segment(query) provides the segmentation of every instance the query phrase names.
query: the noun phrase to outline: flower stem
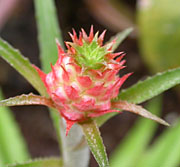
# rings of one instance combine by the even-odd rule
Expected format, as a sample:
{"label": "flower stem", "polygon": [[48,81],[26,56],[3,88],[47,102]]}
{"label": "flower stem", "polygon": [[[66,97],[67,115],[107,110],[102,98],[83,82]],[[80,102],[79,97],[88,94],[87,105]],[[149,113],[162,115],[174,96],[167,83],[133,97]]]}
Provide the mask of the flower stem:
{"label": "flower stem", "polygon": [[64,120],[62,118],[60,122],[61,129],[60,134],[61,134],[62,148],[62,152],[64,167],[72,167],[76,166],[81,167],[88,167],[90,155],[90,153],[85,141],[81,127],[79,125],[75,124],[70,131],[67,137],[66,134],[66,125]]}

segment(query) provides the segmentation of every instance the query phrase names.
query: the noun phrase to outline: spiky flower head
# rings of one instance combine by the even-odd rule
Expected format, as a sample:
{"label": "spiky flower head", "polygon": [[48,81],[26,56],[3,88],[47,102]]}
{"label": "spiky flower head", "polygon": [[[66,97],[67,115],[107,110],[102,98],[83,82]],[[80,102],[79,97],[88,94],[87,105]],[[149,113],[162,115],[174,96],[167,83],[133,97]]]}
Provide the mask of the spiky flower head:
{"label": "spiky flower head", "polygon": [[66,42],[67,49],[66,53],[57,41],[58,51],[58,59],[55,65],[51,65],[52,69],[51,73],[45,74],[41,71],[37,69],[47,89],[47,91],[54,103],[54,104],[61,114],[65,119],[67,123],[67,132],[74,123],[84,121],[88,119],[93,117],[97,117],[106,113],[113,112],[118,112],[111,108],[111,100],[117,96],[119,92],[120,87],[129,76],[131,74],[127,74],[120,78],[117,74],[120,69],[124,68],[125,60],[122,59],[124,55],[122,52],[116,53],[112,53],[112,47],[115,41],[113,41],[103,46],[103,42],[105,31],[100,35],[98,37],[98,32],[94,35],[93,31],[93,27],[91,27],[89,37],[83,29],[79,34],[79,39],[76,33],[73,29],[73,34],[69,33],[72,39],[72,42]]}

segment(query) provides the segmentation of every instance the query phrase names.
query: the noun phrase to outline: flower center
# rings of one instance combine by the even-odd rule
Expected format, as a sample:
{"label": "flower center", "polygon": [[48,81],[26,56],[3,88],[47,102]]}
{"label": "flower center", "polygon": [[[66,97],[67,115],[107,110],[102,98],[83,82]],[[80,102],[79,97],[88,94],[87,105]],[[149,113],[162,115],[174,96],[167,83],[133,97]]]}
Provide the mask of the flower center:
{"label": "flower center", "polygon": [[98,69],[102,67],[103,63],[105,60],[105,56],[107,53],[106,49],[105,48],[100,46],[96,40],[93,40],[91,43],[84,41],[82,46],[79,45],[75,46],[75,49],[77,53],[75,57],[76,60],[79,65],[89,69]]}

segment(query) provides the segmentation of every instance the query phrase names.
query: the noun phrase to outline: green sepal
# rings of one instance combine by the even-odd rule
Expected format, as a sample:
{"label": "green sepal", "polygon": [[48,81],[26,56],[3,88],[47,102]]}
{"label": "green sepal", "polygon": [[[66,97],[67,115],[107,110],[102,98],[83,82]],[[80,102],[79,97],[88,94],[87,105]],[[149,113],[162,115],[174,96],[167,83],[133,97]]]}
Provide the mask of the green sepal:
{"label": "green sepal", "polygon": [[75,58],[78,64],[83,67],[90,69],[97,69],[101,68],[103,63],[105,60],[105,56],[108,52],[105,48],[100,46],[97,41],[98,40],[93,40],[91,43],[84,41],[82,46],[74,44],[72,44],[77,53],[76,52]]}

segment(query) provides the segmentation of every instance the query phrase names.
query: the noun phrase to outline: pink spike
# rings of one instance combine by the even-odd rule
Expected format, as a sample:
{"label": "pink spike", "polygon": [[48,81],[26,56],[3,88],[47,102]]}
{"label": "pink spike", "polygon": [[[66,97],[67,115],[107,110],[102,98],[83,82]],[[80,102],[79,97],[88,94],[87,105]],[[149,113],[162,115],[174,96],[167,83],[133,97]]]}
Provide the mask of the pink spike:
{"label": "pink spike", "polygon": [[83,33],[79,32],[79,42],[78,42],[81,47],[83,44],[82,38],[82,34]]}
{"label": "pink spike", "polygon": [[123,58],[125,55],[124,52],[116,52],[118,53],[114,53],[113,52],[112,57],[115,58],[121,55],[124,55]]}
{"label": "pink spike", "polygon": [[115,38],[114,40],[107,44],[106,47],[108,51],[111,51],[113,46],[116,42]]}
{"label": "pink spike", "polygon": [[98,39],[98,43],[101,47],[102,46],[104,38],[106,31],[105,29],[99,37]]}
{"label": "pink spike", "polygon": [[70,50],[72,54],[76,54],[76,50],[72,47],[71,46]]}
{"label": "pink spike", "polygon": [[56,42],[58,49],[58,54],[64,54],[65,53],[58,40],[56,40]]}
{"label": "pink spike", "polygon": [[58,49],[58,59],[57,64],[61,65],[63,57],[64,57],[65,53],[58,40],[56,40],[56,42]]}
{"label": "pink spike", "polygon": [[36,70],[38,73],[42,81],[45,83],[46,75],[43,71],[40,70],[37,66],[33,65],[32,65]]}
{"label": "pink spike", "polygon": [[50,63],[51,67],[54,79],[57,80],[58,79],[56,73],[56,69],[55,71],[53,64],[52,66],[52,62],[51,65]]}
{"label": "pink spike", "polygon": [[70,49],[69,42],[65,42],[65,44],[68,50]]}
{"label": "pink spike", "polygon": [[88,39],[88,37],[86,33],[82,27],[81,32],[82,30],[82,36],[85,41],[89,40]]}
{"label": "pink spike", "polygon": [[69,36],[70,36],[73,42],[74,42],[74,37],[69,31]]}
{"label": "pink spike", "polygon": [[92,24],[91,27],[89,35],[89,42],[91,43],[94,37],[94,33],[93,26]]}
{"label": "pink spike", "polygon": [[116,59],[116,62],[119,62],[124,58],[125,54],[122,55]]}
{"label": "pink spike", "polygon": [[63,70],[63,75],[62,76],[64,81],[68,82],[69,81],[69,77],[68,73],[65,68],[61,65],[61,67]]}
{"label": "pink spike", "polygon": [[78,40],[77,35],[74,29],[72,29],[73,32],[74,42],[78,44],[77,42]]}
{"label": "pink spike", "polygon": [[121,78],[119,78],[119,79],[116,83],[116,85],[118,88],[119,89],[129,76],[133,74],[134,73],[129,73],[125,75]]}
{"label": "pink spike", "polygon": [[68,53],[73,54],[77,53],[76,52],[76,50],[72,47],[71,47],[69,42],[65,42],[65,44],[68,50]]}
{"label": "pink spike", "polygon": [[66,120],[66,136],[67,136],[70,130],[75,123],[74,121]]}
{"label": "pink spike", "polygon": [[67,46],[68,51],[71,51],[71,45],[70,47],[69,42],[65,42],[66,48]]}
{"label": "pink spike", "polygon": [[122,60],[119,64],[121,66],[123,66],[126,62],[126,60]]}
{"label": "pink spike", "polygon": [[121,69],[121,65],[120,64],[110,63],[109,62],[108,67],[109,69],[114,70],[120,70]]}

